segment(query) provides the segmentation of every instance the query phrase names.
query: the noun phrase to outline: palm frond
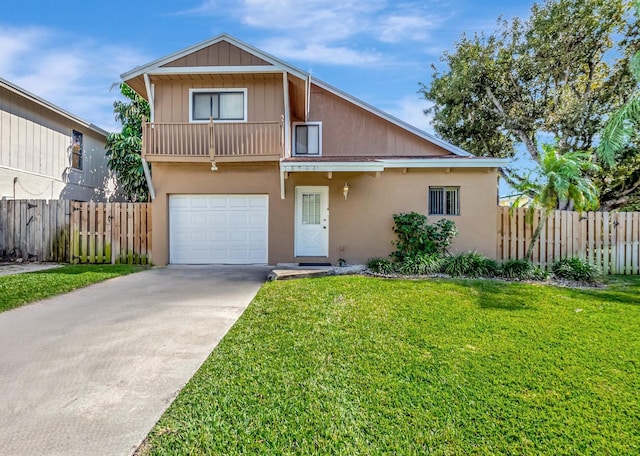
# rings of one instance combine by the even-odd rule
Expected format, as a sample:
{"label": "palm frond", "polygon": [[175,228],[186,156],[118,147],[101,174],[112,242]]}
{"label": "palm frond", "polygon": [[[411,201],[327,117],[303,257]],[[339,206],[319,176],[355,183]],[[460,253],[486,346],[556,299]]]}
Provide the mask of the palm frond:
{"label": "palm frond", "polygon": [[597,153],[600,159],[608,166],[614,166],[616,154],[620,152],[628,142],[634,129],[640,127],[640,92],[636,92],[629,101],[611,116],[606,125],[602,135],[600,143],[597,149]]}

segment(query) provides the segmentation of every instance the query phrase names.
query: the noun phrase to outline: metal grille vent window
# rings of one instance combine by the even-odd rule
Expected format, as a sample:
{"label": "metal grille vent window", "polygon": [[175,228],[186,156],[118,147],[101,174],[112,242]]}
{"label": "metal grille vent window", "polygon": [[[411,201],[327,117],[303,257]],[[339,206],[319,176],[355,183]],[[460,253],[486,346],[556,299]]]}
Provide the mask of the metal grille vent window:
{"label": "metal grille vent window", "polygon": [[460,187],[429,187],[429,215],[460,215]]}

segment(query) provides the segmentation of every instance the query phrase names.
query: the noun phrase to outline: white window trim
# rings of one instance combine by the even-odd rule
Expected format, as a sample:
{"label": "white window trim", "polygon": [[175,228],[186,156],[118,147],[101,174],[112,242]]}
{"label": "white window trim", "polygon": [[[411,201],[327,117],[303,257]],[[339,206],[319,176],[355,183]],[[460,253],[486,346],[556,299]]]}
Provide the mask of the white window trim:
{"label": "white window trim", "polygon": [[[292,150],[292,156],[311,157],[318,157],[323,155],[322,142],[322,122],[293,122],[293,126],[292,129],[293,133]],[[296,132],[297,131],[296,127],[305,125],[317,125],[319,128],[318,134],[319,134],[319,155],[309,154],[298,154],[295,148],[297,143]]]}
{"label": "white window trim", "polygon": [[209,93],[216,92],[220,93],[225,92],[244,92],[244,118],[240,120],[214,120],[215,123],[246,123],[248,120],[248,103],[247,88],[191,88],[189,91],[189,123],[209,123],[209,120],[193,120],[193,93]]}
{"label": "white window trim", "polygon": [[[427,194],[428,203],[427,214],[430,216],[453,217],[457,217],[461,215],[461,186],[451,185],[436,185],[428,187]],[[443,189],[444,193],[442,204],[443,209],[443,213],[440,214],[432,213],[431,200],[431,189],[437,189]],[[456,189],[457,197],[457,204],[458,214],[449,214],[445,212],[446,206],[446,193],[448,189]]]}

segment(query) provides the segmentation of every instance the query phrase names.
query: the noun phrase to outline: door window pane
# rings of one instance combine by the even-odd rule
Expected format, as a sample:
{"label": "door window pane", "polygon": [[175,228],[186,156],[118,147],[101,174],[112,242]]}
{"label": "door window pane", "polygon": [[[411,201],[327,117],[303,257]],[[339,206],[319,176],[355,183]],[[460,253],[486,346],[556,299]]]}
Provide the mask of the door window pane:
{"label": "door window pane", "polygon": [[320,193],[314,193],[306,194],[306,193],[302,195],[302,224],[312,224],[316,225],[320,224]]}

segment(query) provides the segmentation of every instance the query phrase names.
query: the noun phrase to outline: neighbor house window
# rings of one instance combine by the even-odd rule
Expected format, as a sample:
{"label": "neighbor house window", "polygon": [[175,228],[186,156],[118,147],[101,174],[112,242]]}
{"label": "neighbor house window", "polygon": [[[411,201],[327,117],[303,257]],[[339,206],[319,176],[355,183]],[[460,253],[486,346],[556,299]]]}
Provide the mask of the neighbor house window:
{"label": "neighbor house window", "polygon": [[321,123],[314,123],[312,124],[294,124],[294,142],[295,146],[294,155],[318,156],[321,155],[321,147],[322,143],[321,139],[322,135]]}
{"label": "neighbor house window", "polygon": [[83,170],[83,134],[74,130],[73,131],[72,136],[71,159],[71,165],[73,169],[79,170]]}
{"label": "neighbor house window", "polygon": [[190,94],[190,121],[195,122],[207,122],[211,120],[232,122],[234,121],[243,122],[247,120],[246,110],[246,105],[247,93],[246,89],[191,89]]}
{"label": "neighbor house window", "polygon": [[460,215],[460,187],[429,187],[429,215]]}

